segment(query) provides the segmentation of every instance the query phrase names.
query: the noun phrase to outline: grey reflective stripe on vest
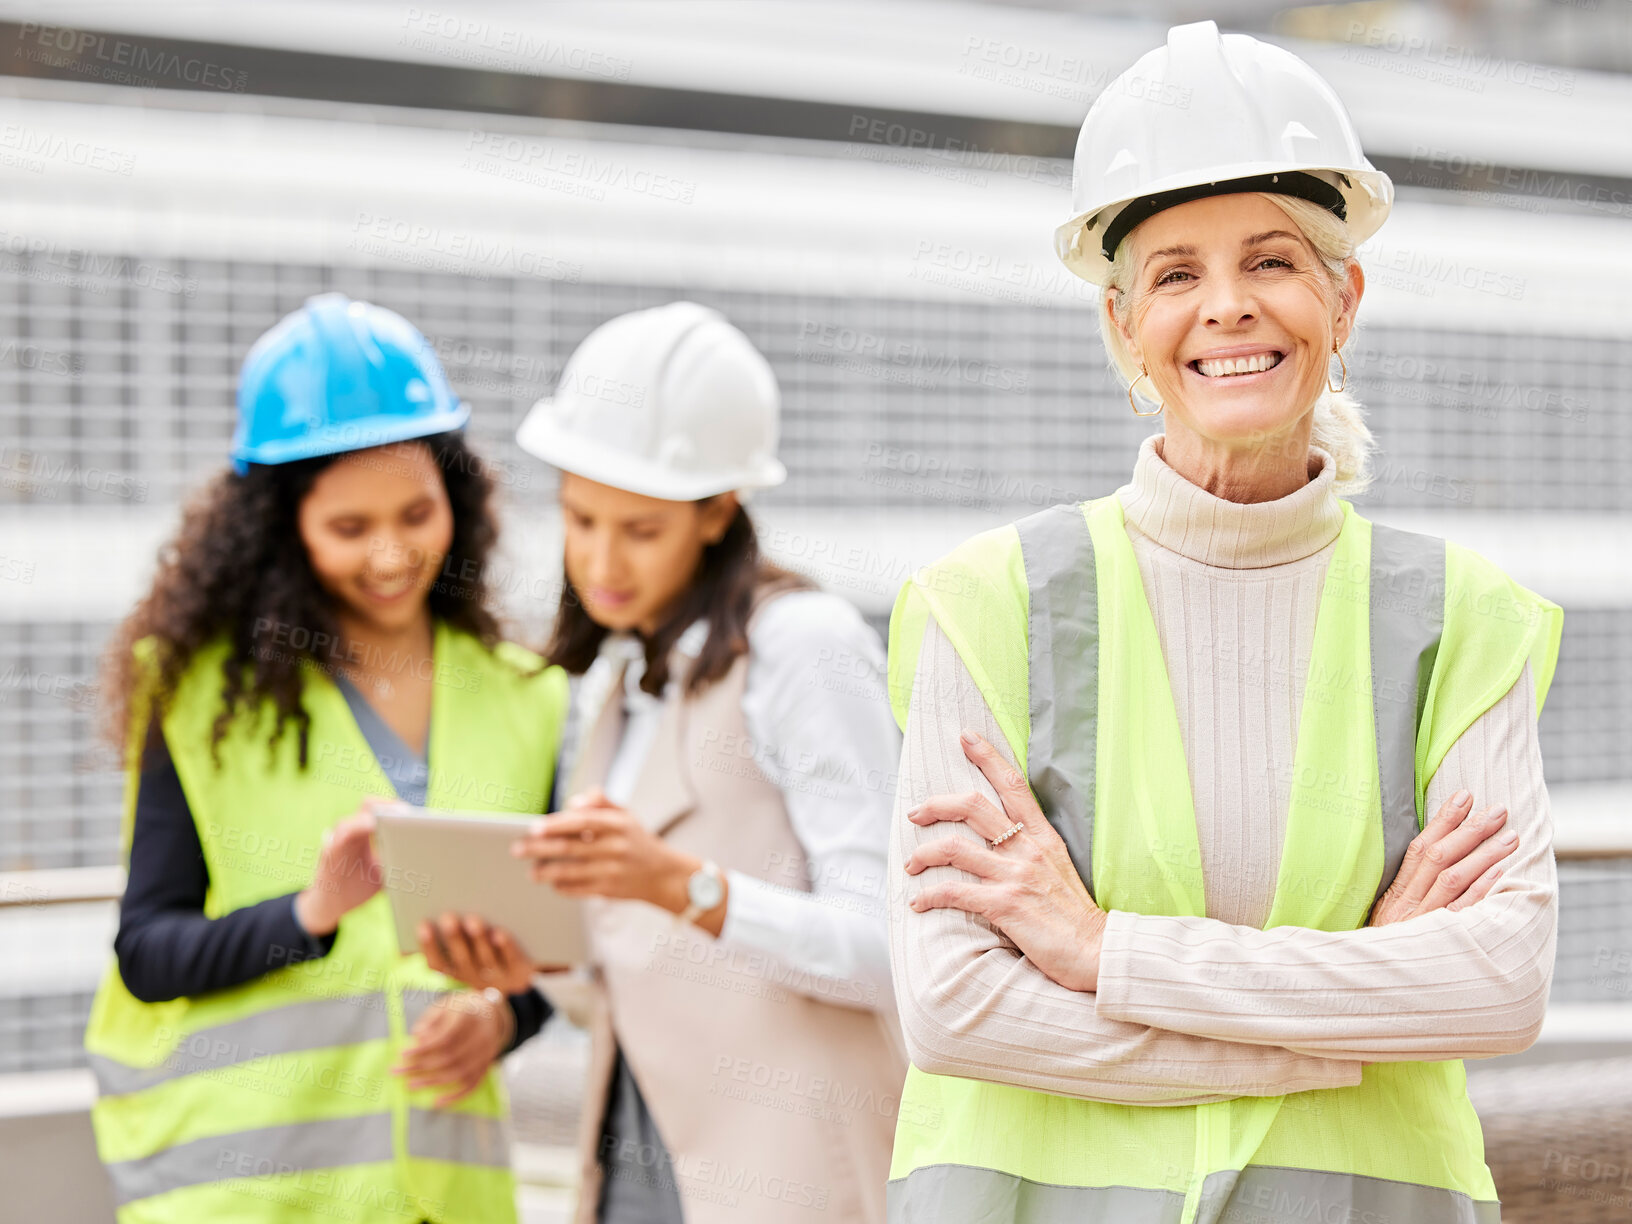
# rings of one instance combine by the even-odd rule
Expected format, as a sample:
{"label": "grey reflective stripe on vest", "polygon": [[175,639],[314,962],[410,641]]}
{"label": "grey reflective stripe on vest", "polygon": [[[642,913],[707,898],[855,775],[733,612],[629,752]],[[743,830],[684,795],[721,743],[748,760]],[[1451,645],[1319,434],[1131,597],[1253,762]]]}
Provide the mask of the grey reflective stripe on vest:
{"label": "grey reflective stripe on vest", "polygon": [[282,1174],[392,1160],[392,1115],[387,1112],[356,1117],[330,1119],[237,1132],[182,1143],[145,1158],[106,1164],[118,1205],[195,1185],[246,1177],[269,1178]]}
{"label": "grey reflective stripe on vest", "polygon": [[[1203,1183],[1195,1224],[1229,1224],[1237,1220],[1260,1224],[1306,1224],[1310,1221],[1385,1221],[1400,1224],[1499,1224],[1500,1208],[1497,1202],[1477,1201],[1457,1191],[1372,1177],[1316,1170],[1250,1166],[1244,1170],[1213,1173]],[[1081,1187],[1042,1183],[998,1171],[960,1165],[933,1165],[914,1170],[908,1177],[887,1183],[887,1224],[1179,1224],[1186,1196],[1180,1191],[1126,1187]]]}
{"label": "grey reflective stripe on vest", "polygon": [[[1099,634],[1094,552],[1083,505],[1054,506],[1016,521],[1030,598],[1028,624],[1030,733],[1027,750],[1028,779],[1047,818],[1061,836],[1086,887],[1093,893],[1092,869]],[[1407,847],[1418,832],[1415,797],[1415,743],[1424,697],[1442,632],[1446,553],[1442,539],[1373,524],[1369,596],[1373,700],[1385,855],[1376,895],[1380,897],[1397,873]]]}
{"label": "grey reflective stripe on vest", "polygon": [[1380,898],[1397,873],[1409,843],[1418,834],[1415,767],[1416,738],[1428,683],[1442,635],[1446,576],[1444,539],[1373,524],[1369,595],[1372,689],[1385,852],[1384,868],[1375,895]]}
{"label": "grey reflective stripe on vest", "polygon": [[886,1217],[888,1224],[1098,1224],[1179,1224],[1186,1196],[1182,1192],[1121,1186],[1083,1187],[1041,1183],[1002,1172],[969,1166],[944,1164],[917,1168],[908,1177],[886,1183]]}
{"label": "grey reflective stripe on vest", "polygon": [[1413,1224],[1500,1224],[1500,1202],[1475,1200],[1463,1192],[1387,1179],[1328,1171],[1252,1165],[1239,1172],[1218,1172],[1204,1180],[1196,1224],[1243,1219],[1259,1220],[1276,1224],[1320,1220],[1409,1222]]}
{"label": "grey reflective stripe on vest", "polygon": [[1027,777],[1046,816],[1061,837],[1087,889],[1093,894],[1092,862],[1098,693],[1098,604],[1093,547],[1082,504],[1054,506],[1016,521],[1030,599],[1028,625],[1030,731],[1027,748]]}
{"label": "grey reflective stripe on vest", "polygon": [[390,1035],[385,994],[377,993],[311,1001],[269,1009],[236,1021],[181,1034],[171,1054],[156,1067],[135,1067],[97,1053],[88,1055],[100,1096],[116,1096],[145,1090],[163,1082],[264,1057],[385,1039]]}
{"label": "grey reflective stripe on vest", "polygon": [[443,1160],[467,1165],[506,1168],[510,1166],[509,1137],[502,1119],[465,1113],[411,1109],[408,1118],[407,1150],[410,1157]]}

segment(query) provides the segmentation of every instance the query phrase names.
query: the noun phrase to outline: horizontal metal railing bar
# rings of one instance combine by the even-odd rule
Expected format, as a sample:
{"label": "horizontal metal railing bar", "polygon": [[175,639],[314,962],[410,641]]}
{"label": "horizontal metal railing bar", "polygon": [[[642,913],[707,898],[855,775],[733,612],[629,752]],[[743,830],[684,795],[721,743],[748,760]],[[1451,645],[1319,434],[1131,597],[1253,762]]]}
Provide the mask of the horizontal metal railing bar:
{"label": "horizontal metal railing bar", "polygon": [[[117,901],[122,897],[126,870],[118,865],[0,872],[0,909],[48,905],[78,904]],[[1632,822],[1623,827],[1611,827],[1605,822],[1593,821],[1555,839],[1555,857],[1561,860],[1610,860],[1632,858]]]}
{"label": "horizontal metal railing bar", "polygon": [[95,867],[50,869],[0,873],[0,909],[52,905],[78,904],[119,901],[125,886],[125,869],[118,866]]}

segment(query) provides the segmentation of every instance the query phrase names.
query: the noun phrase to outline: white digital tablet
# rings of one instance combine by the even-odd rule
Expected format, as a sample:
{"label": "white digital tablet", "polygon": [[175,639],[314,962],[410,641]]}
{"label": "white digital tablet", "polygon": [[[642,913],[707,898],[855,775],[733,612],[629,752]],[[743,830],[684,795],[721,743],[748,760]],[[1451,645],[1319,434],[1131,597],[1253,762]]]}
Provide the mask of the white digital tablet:
{"label": "white digital tablet", "polygon": [[531,879],[529,861],[511,856],[510,845],[530,828],[538,817],[442,811],[394,804],[376,807],[376,843],[384,873],[383,886],[392,906],[399,947],[405,954],[419,951],[417,928],[421,921],[438,919],[443,913],[477,914],[490,924],[509,930],[535,965],[578,965],[587,958],[581,903]]}

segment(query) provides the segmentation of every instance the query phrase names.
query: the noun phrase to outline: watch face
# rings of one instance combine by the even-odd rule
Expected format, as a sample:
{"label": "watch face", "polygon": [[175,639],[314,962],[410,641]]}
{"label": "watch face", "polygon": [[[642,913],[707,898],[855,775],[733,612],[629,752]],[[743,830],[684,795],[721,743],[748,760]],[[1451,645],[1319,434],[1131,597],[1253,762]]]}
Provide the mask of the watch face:
{"label": "watch face", "polygon": [[688,885],[688,898],[691,904],[705,911],[719,905],[723,895],[723,883],[719,877],[700,869],[691,875]]}

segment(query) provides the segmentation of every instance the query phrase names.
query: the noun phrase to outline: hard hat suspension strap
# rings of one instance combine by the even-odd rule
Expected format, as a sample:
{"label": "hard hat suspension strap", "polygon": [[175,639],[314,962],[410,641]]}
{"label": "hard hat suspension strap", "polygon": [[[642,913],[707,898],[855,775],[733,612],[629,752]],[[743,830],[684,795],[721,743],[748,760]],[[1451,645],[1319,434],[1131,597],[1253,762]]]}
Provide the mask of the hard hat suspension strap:
{"label": "hard hat suspension strap", "polygon": [[1134,227],[1162,210],[1197,199],[1218,195],[1260,191],[1289,195],[1308,200],[1332,212],[1341,220],[1346,219],[1346,204],[1343,194],[1335,187],[1314,175],[1299,171],[1290,171],[1257,175],[1190,186],[1154,194],[1134,201],[1125,206],[1107,226],[1102,241],[1102,250],[1107,260],[1114,259],[1117,247]]}

